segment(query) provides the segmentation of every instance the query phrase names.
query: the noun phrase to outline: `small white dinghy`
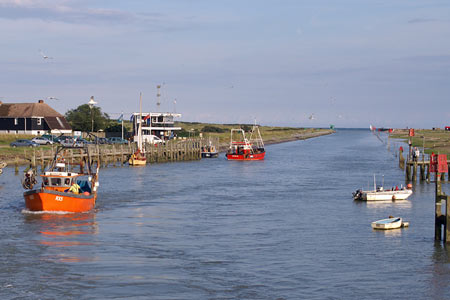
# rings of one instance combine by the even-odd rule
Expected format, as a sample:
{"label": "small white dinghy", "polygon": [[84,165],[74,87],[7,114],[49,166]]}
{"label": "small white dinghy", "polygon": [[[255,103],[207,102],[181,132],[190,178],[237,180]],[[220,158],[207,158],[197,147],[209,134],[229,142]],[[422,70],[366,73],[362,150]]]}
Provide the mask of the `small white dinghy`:
{"label": "small white dinghy", "polygon": [[409,226],[409,222],[403,222],[402,218],[398,217],[389,217],[391,218],[379,220],[371,223],[372,228],[375,229],[387,230],[391,229],[395,229]]}

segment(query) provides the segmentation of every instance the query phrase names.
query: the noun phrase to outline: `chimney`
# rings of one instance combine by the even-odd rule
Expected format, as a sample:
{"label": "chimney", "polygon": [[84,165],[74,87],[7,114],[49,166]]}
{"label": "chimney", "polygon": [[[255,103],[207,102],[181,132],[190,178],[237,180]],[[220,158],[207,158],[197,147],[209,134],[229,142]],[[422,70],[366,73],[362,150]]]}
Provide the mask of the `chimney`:
{"label": "chimney", "polygon": [[44,100],[38,100],[38,103],[44,103]]}

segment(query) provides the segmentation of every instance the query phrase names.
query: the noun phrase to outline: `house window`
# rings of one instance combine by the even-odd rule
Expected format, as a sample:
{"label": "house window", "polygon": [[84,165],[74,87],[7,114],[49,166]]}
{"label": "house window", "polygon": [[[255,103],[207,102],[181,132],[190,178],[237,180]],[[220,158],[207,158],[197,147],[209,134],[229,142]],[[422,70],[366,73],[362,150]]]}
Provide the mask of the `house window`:
{"label": "house window", "polygon": [[38,118],[37,121],[37,125],[41,125],[42,123],[42,118]]}
{"label": "house window", "polygon": [[14,125],[18,125],[18,118],[14,118]]}

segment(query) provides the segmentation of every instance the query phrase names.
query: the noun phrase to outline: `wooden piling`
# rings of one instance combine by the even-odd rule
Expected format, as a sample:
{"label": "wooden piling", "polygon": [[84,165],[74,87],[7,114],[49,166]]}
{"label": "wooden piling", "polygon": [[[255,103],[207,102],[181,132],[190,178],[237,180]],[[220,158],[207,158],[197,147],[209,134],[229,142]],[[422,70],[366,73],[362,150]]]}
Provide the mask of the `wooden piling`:
{"label": "wooden piling", "polygon": [[18,175],[19,169],[19,163],[18,156],[16,156],[15,163],[15,175]]}
{"label": "wooden piling", "polygon": [[441,219],[442,215],[441,200],[440,196],[442,191],[441,189],[440,174],[436,173],[435,193],[435,240],[439,240],[440,242],[442,235],[442,224]]}

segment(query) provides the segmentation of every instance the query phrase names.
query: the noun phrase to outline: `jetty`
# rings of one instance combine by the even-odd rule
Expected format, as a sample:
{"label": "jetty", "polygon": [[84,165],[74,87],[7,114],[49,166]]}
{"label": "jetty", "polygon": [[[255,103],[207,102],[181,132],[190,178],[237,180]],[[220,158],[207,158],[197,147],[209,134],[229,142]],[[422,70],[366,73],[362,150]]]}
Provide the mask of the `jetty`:
{"label": "jetty", "polygon": [[[403,149],[404,148],[400,147],[399,152],[399,167],[405,170],[405,180],[408,182],[416,182],[418,176],[420,181],[425,181],[430,184],[431,178],[430,173],[433,173],[431,159],[432,155],[427,155],[426,159],[424,154],[421,159],[415,160],[408,154],[406,160],[403,154]],[[439,172],[440,181],[450,181],[449,172],[448,171],[444,172]],[[450,160],[447,160],[447,165],[450,164]],[[447,180],[445,179],[447,175]]]}
{"label": "jetty", "polygon": [[[157,163],[183,161],[201,160],[201,139],[197,138],[182,140],[171,140],[161,144],[144,144],[145,153],[148,163]],[[93,164],[97,164],[101,167],[116,166],[124,165],[128,160],[131,155],[135,152],[137,147],[135,143],[127,145],[108,145],[90,144],[88,145],[91,158]],[[43,171],[54,158],[55,148],[53,147],[48,150],[40,149],[24,149],[24,158],[29,161],[30,167],[35,168],[40,167]],[[83,155],[75,152],[71,149],[67,149],[65,157],[69,164],[79,164],[83,159]],[[16,172],[18,172],[19,164],[19,159],[17,155],[14,163]]]}

